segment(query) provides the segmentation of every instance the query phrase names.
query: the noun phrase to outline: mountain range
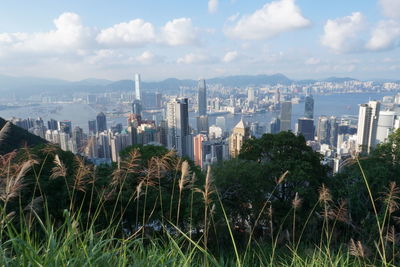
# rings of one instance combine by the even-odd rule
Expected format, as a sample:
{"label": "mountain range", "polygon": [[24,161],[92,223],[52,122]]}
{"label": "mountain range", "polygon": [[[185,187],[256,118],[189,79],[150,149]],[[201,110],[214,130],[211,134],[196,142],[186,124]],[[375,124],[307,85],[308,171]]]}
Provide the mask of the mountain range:
{"label": "mountain range", "polygon": [[[71,94],[77,92],[90,92],[95,93],[109,91],[132,90],[135,83],[131,80],[125,80],[113,81],[102,79],[87,79],[79,81],[68,81],[59,79],[28,77],[17,77],[0,75],[0,94],[7,96],[27,96],[40,94],[44,93],[49,94],[63,94],[67,93]],[[353,80],[358,80],[353,78],[347,77],[343,78],[333,77],[321,80],[293,80],[282,74],[277,74],[268,75],[238,75],[234,76],[218,77],[207,79],[207,84],[219,84],[223,86],[240,87],[253,86],[274,85],[278,84],[289,85],[295,82],[301,84],[311,84],[318,81],[337,82],[341,82]],[[197,80],[169,78],[158,82],[142,82],[142,88],[149,91],[178,92],[180,87],[193,87],[197,85]]]}

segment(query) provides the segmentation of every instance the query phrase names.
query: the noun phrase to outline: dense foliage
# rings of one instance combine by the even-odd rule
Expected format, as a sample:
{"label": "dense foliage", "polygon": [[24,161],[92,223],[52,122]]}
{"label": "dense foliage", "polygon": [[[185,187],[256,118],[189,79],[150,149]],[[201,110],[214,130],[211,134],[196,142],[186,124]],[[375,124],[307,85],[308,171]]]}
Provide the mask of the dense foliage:
{"label": "dense foliage", "polygon": [[[342,172],[334,176],[328,176],[329,169],[321,163],[322,157],[306,145],[304,138],[288,132],[264,135],[260,138],[246,141],[238,158],[216,164],[203,172],[189,160],[180,158],[173,152],[157,146],[132,146],[122,152],[119,164],[94,166],[82,158],[51,145],[42,145],[32,149],[24,148],[0,157],[1,206],[0,237],[3,242],[3,265],[21,257],[20,242],[31,245],[32,249],[53,243],[81,255],[73,258],[75,263],[86,262],[91,256],[82,256],[75,246],[81,244],[94,253],[104,254],[106,264],[119,264],[114,253],[125,257],[122,264],[128,264],[137,257],[144,259],[147,253],[165,253],[166,247],[174,247],[174,254],[160,256],[164,264],[176,260],[184,265],[194,261],[200,265],[206,263],[217,265],[250,263],[258,265],[271,263],[280,258],[282,264],[304,265],[313,259],[332,264],[398,264],[400,189],[397,185],[400,168],[400,130],[392,135],[387,143],[380,145],[368,156],[362,156],[349,160]],[[37,262],[43,263],[52,257],[37,252]],[[58,262],[64,265],[67,258],[64,253]],[[92,242],[99,242],[107,245],[96,247]],[[61,252],[54,247],[54,255]],[[212,255],[226,255],[219,258]],[[98,260],[94,265],[102,265]]]}

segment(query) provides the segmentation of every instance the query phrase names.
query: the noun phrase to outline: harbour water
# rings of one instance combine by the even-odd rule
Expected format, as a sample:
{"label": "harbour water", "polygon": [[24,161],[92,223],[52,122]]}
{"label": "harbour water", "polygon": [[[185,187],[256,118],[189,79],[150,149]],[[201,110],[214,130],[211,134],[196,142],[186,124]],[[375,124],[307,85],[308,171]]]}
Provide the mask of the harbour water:
{"label": "harbour water", "polygon": [[[86,104],[74,103],[66,104],[47,104],[0,110],[0,117],[7,119],[14,117],[21,118],[34,118],[41,117],[46,121],[52,118],[58,120],[71,120],[73,125],[81,127],[86,133],[88,129],[88,121],[96,118],[98,111]],[[384,95],[392,95],[395,93],[353,93],[351,94],[315,95],[314,98],[314,117],[317,118],[322,115],[341,117],[346,115],[355,116],[358,114],[358,105],[366,102],[370,100],[381,100]],[[267,126],[267,130],[270,122],[277,115],[272,112],[253,114],[250,116],[243,116],[240,114],[229,114],[223,115],[226,120],[226,129],[231,129],[239,122],[242,117],[245,122],[258,122],[260,126]],[[304,116],[304,103],[293,104],[292,117],[292,127],[294,130],[294,125],[298,118]],[[108,118],[109,126],[115,125],[117,123],[122,123],[125,127],[127,123],[125,117]],[[196,128],[196,123],[195,114],[190,113],[190,123],[193,128]],[[213,115],[209,117],[209,125],[215,124],[216,117],[220,115]]]}

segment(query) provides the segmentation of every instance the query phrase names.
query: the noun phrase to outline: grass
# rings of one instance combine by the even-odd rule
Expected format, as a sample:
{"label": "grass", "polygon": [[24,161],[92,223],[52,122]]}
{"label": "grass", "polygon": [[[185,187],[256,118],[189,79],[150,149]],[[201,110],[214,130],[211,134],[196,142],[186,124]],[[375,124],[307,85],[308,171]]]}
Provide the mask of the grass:
{"label": "grass", "polygon": [[[298,210],[303,201],[297,193],[292,201],[292,207],[279,224],[273,227],[273,216],[270,198],[266,200],[245,242],[240,243],[233,231],[235,227],[223,204],[220,194],[214,184],[210,166],[201,187],[195,183],[195,174],[190,172],[189,164],[170,153],[164,156],[150,158],[148,166],[139,166],[140,156],[136,150],[113,173],[110,185],[100,192],[95,190],[95,172],[79,158],[75,158],[76,169],[72,181],[68,181],[66,166],[57,155],[50,156],[54,151],[49,151],[41,164],[30,158],[20,163],[14,154],[1,157],[0,172],[3,186],[0,197],[0,266],[239,266],[359,266],[372,265],[395,266],[398,259],[395,228],[389,224],[393,211],[397,210],[400,191],[395,183],[390,184],[384,196],[383,216],[380,215],[363,169],[358,161],[375,215],[378,237],[373,248],[368,250],[362,241],[352,239],[346,244],[332,246],[333,233],[339,222],[346,222],[346,203],[334,204],[329,189],[322,185],[319,191],[319,198],[302,224],[298,222]],[[56,220],[51,214],[47,198],[40,183],[46,162],[54,163],[49,183],[59,179],[66,188],[69,202],[62,215],[62,220]],[[322,223],[319,242],[313,243],[307,241],[303,235],[311,217],[315,216],[316,206],[322,206]],[[30,202],[24,208],[21,198],[26,186],[24,178],[31,169],[34,176],[34,193]],[[267,230],[271,233],[269,241],[261,241],[254,234],[256,225],[262,220],[271,227]],[[124,224],[128,207],[134,207],[134,231],[126,231]],[[166,175],[169,171],[171,178],[172,188],[169,201],[164,199]],[[132,175],[139,179],[133,184],[127,201],[123,203],[124,190],[130,184]],[[222,249],[215,249],[215,244],[222,235],[228,237]],[[201,209],[199,222],[192,220],[195,209]],[[199,195],[202,207],[194,207],[194,195]],[[284,182],[286,172],[277,180],[275,190]],[[221,221],[226,232],[217,232],[217,226]],[[89,202],[89,214],[84,213],[85,201]],[[215,218],[215,209],[221,209],[221,218]],[[156,232],[152,226],[155,222],[162,225]],[[284,229],[285,222],[290,224],[289,229]],[[213,230],[217,239],[210,238]],[[161,217],[155,218],[157,212],[161,213]],[[264,210],[269,215],[264,218]]]}

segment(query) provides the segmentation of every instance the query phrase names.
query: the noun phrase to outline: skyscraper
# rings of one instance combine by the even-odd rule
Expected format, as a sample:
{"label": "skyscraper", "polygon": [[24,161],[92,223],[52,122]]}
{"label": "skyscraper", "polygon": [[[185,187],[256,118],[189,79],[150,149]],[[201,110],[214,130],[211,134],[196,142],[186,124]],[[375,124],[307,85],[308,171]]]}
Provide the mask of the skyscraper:
{"label": "skyscraper", "polygon": [[292,108],[292,104],[290,101],[286,101],[281,103],[280,120],[280,131],[290,131],[291,129],[291,124]]}
{"label": "skyscraper", "polygon": [[134,114],[138,116],[141,116],[142,110],[142,105],[140,100],[135,99],[132,104],[132,114]]}
{"label": "skyscraper", "polygon": [[88,123],[89,135],[91,135],[96,134],[97,130],[96,120],[89,120]]}
{"label": "skyscraper", "polygon": [[317,138],[321,145],[322,144],[329,144],[329,136],[330,132],[329,127],[329,121],[328,117],[324,116],[320,116],[318,120],[317,137]]}
{"label": "skyscraper", "polygon": [[380,104],[378,101],[370,101],[366,104],[361,104],[359,110],[358,124],[357,131],[357,151],[364,153],[370,153],[371,148],[375,147],[378,122],[379,118]]}
{"label": "skyscraper", "polygon": [[331,146],[336,148],[337,147],[338,133],[338,125],[339,125],[335,116],[331,116],[329,119],[329,143]]}
{"label": "skyscraper", "polygon": [[389,134],[391,134],[394,128],[395,121],[396,117],[396,113],[393,111],[380,111],[379,113],[379,117],[377,129],[377,133],[376,137],[377,143],[381,143],[387,141]]}
{"label": "skyscraper", "polygon": [[299,118],[298,121],[298,134],[302,134],[307,142],[308,141],[314,140],[314,122],[312,119],[308,118]]}
{"label": "skyscraper", "polygon": [[190,138],[189,131],[188,101],[187,98],[178,98],[169,102],[167,108],[168,137],[168,146],[170,149],[175,148],[179,156],[189,156],[191,149],[188,144],[193,142],[188,141],[188,138]]}
{"label": "skyscraper", "polygon": [[141,81],[140,74],[136,73],[135,76],[135,99],[140,101],[142,100],[141,93]]}
{"label": "skyscraper", "polygon": [[256,101],[255,100],[255,92],[254,88],[250,87],[247,90],[247,98],[249,103],[252,102]]}
{"label": "skyscraper", "polygon": [[305,99],[305,110],[304,115],[306,118],[313,119],[314,117],[314,100],[311,94],[309,95],[307,95]]}
{"label": "skyscraper", "polygon": [[209,127],[208,116],[206,115],[202,115],[204,116],[200,116],[196,117],[197,125],[197,132],[200,133],[208,133],[209,129]]}
{"label": "skyscraper", "polygon": [[203,116],[207,114],[207,106],[206,87],[206,83],[204,79],[200,79],[198,83],[198,114],[199,116]]}
{"label": "skyscraper", "polygon": [[102,112],[101,112],[97,115],[96,119],[97,127],[97,132],[102,132],[107,130],[107,128],[106,115]]}
{"label": "skyscraper", "polygon": [[270,126],[270,133],[272,134],[276,134],[280,132],[280,120],[279,118],[275,118],[271,121]]}
{"label": "skyscraper", "polygon": [[229,148],[230,156],[233,158],[237,157],[239,154],[244,141],[250,138],[250,131],[249,127],[247,127],[242,119],[241,119],[237,125],[233,128],[232,133],[229,138]]}

